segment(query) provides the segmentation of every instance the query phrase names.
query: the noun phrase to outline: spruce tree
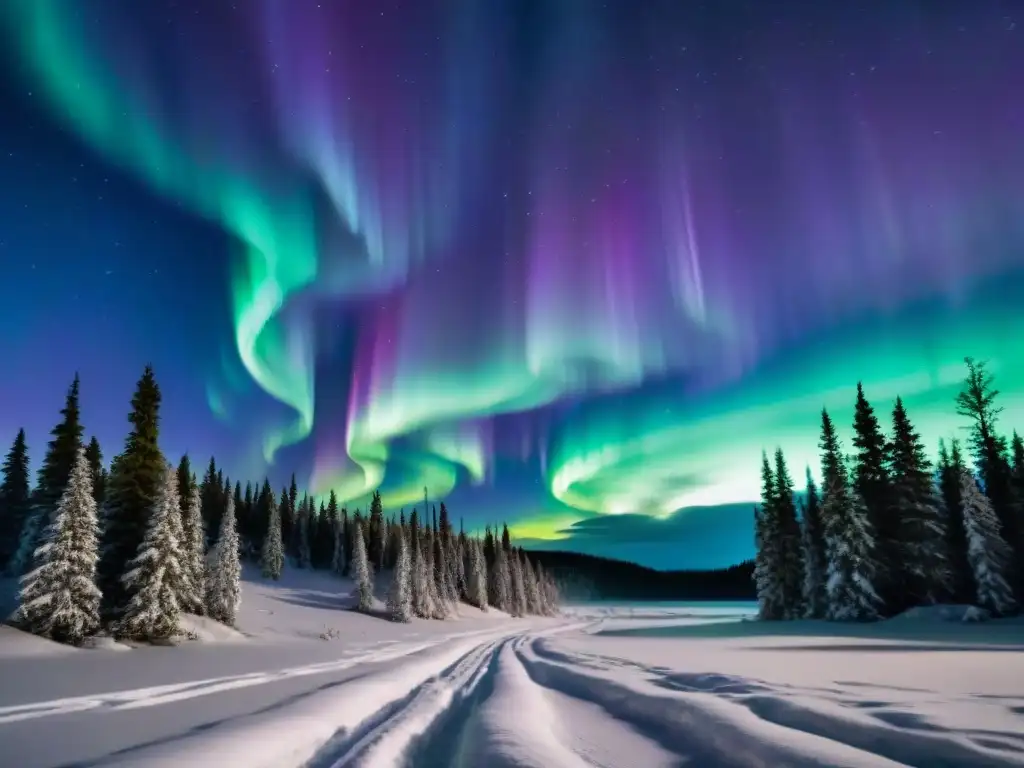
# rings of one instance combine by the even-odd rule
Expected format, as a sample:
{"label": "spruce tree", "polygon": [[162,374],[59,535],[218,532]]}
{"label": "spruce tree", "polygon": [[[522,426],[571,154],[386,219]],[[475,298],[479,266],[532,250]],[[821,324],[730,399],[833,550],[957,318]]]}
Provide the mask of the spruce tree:
{"label": "spruce tree", "polygon": [[86,455],[92,476],[93,488],[93,496],[98,506],[103,504],[105,496],[106,475],[106,471],[103,466],[103,458],[101,448],[97,438],[93,436],[86,448]]}
{"label": "spruce tree", "polygon": [[762,502],[759,508],[755,508],[755,541],[756,547],[754,575],[759,607],[759,617],[763,620],[779,620],[785,618],[786,608],[781,579],[783,570],[782,533],[778,511],[778,497],[775,475],[766,453],[762,453]]}
{"label": "spruce tree", "polygon": [[402,622],[410,622],[413,616],[411,559],[409,554],[409,550],[404,534],[400,531],[393,534],[397,542],[398,554],[392,577],[388,600],[389,613],[393,621]]}
{"label": "spruce tree", "polygon": [[902,402],[898,396],[892,415],[893,435],[889,450],[889,468],[898,520],[896,559],[891,570],[901,575],[897,582],[904,588],[903,600],[894,606],[898,611],[918,604],[932,604],[940,601],[947,592],[950,581],[946,551],[946,520],[941,511],[932,469],[922,442],[911,423]]}
{"label": "spruce tree", "polygon": [[210,538],[206,546],[211,549],[215,542],[214,537],[218,535],[222,515],[224,511],[223,506],[222,484],[216,464],[215,459],[211,457],[201,484],[202,507],[204,518],[204,528]]}
{"label": "spruce tree", "polygon": [[273,493],[269,493],[269,518],[266,533],[263,540],[261,555],[261,562],[262,576],[276,581],[280,579],[284,565],[284,554],[281,523],[280,510]]}
{"label": "spruce tree", "polygon": [[939,488],[945,520],[946,534],[946,547],[949,575],[948,598],[957,603],[969,603],[975,599],[976,591],[973,575],[968,557],[967,535],[963,515],[963,506],[961,496],[961,477],[966,467],[958,442],[954,438],[949,451],[942,439],[939,444]]}
{"label": "spruce tree", "polygon": [[357,599],[357,610],[364,612],[370,612],[373,607],[373,581],[372,566],[369,561],[361,523],[356,523],[353,551],[352,576],[355,583],[355,592]]}
{"label": "spruce tree", "polygon": [[242,495],[241,504],[236,497],[235,504],[236,528],[238,529],[240,538],[247,542],[252,542],[257,540],[255,520],[255,506],[257,491],[254,491],[252,482],[246,482],[246,486]]}
{"label": "spruce tree", "polygon": [[193,487],[195,480],[188,454],[181,455],[177,468],[178,491],[181,501],[183,528],[188,514],[186,514]]}
{"label": "spruce tree", "polygon": [[58,504],[54,518],[45,533],[43,543],[36,555],[36,567],[21,579],[23,587],[19,595],[19,606],[13,621],[28,631],[65,643],[79,644],[98,629],[101,594],[95,582],[98,553],[98,523],[90,469],[85,450],[81,448],[64,493]]}
{"label": "spruce tree", "polygon": [[191,474],[187,485],[189,490],[187,497],[182,495],[183,539],[182,549],[183,565],[187,577],[186,581],[188,586],[182,607],[187,612],[201,616],[205,611],[205,546],[206,540],[201,505],[201,491]]}
{"label": "spruce tree", "polygon": [[797,514],[793,484],[781,448],[776,448],[775,461],[776,520],[778,527],[780,558],[779,584],[785,618],[790,619],[804,618],[805,610],[803,595],[804,568],[800,526]]}
{"label": "spruce tree", "polygon": [[18,545],[11,564],[11,570],[14,575],[20,575],[33,566],[34,553],[42,543],[58,503],[64,492],[82,444],[83,429],[80,419],[79,396],[79,380],[77,373],[66,395],[65,406],[61,411],[62,419],[54,428],[38,475],[37,486],[30,499],[30,511],[21,530]]}
{"label": "spruce tree", "polygon": [[977,590],[976,603],[997,615],[1007,615],[1016,608],[1016,602],[1007,577],[1010,566],[1011,550],[1001,535],[999,519],[986,495],[979,489],[976,481],[969,471],[963,470],[961,477],[961,498],[968,543],[968,556]]}
{"label": "spruce tree", "polygon": [[335,522],[334,536],[335,540],[334,551],[334,559],[332,562],[332,571],[340,576],[346,573],[348,564],[345,559],[345,528],[344,513]]}
{"label": "spruce tree", "polygon": [[803,594],[807,617],[818,619],[825,618],[827,604],[825,590],[827,571],[827,563],[825,541],[821,515],[821,507],[817,489],[809,467],[806,470],[806,490],[802,510],[802,540],[805,564]]}
{"label": "spruce tree", "polygon": [[486,562],[481,541],[476,539],[470,539],[468,548],[470,564],[468,582],[469,603],[485,611],[488,606],[488,586]]}
{"label": "spruce tree", "polygon": [[428,568],[427,559],[422,553],[420,540],[418,535],[412,538],[412,547],[414,555],[412,564],[413,570],[412,590],[413,608],[415,615],[421,618],[432,618],[436,609],[432,601],[432,590],[428,587],[432,581]]}
{"label": "spruce tree", "polygon": [[293,534],[295,525],[298,497],[298,490],[296,476],[292,473],[288,490],[287,504],[282,503],[280,511],[282,520],[282,540],[285,544],[287,554],[296,560],[298,555],[297,546],[292,548]]}
{"label": "spruce tree", "polygon": [[449,607],[444,596],[438,588],[437,571],[434,555],[435,553],[433,527],[426,531],[426,541],[424,549],[424,559],[426,563],[426,569],[427,577],[426,588],[430,595],[430,602],[434,609],[432,618],[440,620],[448,617]]}
{"label": "spruce tree", "polygon": [[1011,555],[1008,576],[1020,599],[1024,599],[1024,540],[1024,522],[1020,518],[1023,509],[1014,499],[1011,468],[1007,455],[1006,439],[997,432],[999,414],[1003,410],[994,404],[1000,392],[994,387],[994,378],[987,370],[984,362],[964,358],[968,373],[956,401],[958,415],[969,418],[969,443],[972,455],[986,495],[991,502],[1000,523],[1002,537],[1010,548]]}
{"label": "spruce tree", "polygon": [[489,603],[499,610],[508,613],[512,614],[511,585],[509,566],[506,553],[503,547],[499,545],[495,546],[494,565],[490,570]]}
{"label": "spruce tree", "polygon": [[368,555],[373,566],[378,569],[382,568],[384,552],[384,525],[382,501],[379,491],[374,491],[369,509],[368,532],[368,540],[369,544]]}
{"label": "spruce tree", "polygon": [[2,469],[4,478],[0,486],[0,568],[8,566],[17,551],[22,530],[31,511],[30,502],[29,457],[24,429],[20,429],[4,461]]}
{"label": "spruce tree", "polygon": [[888,469],[888,444],[872,407],[865,397],[862,384],[858,383],[853,427],[854,431],[853,444],[856,449],[853,471],[853,490],[863,501],[874,536],[878,570],[873,579],[874,585],[883,601],[883,609],[890,614],[902,608],[902,592],[898,570],[894,570],[899,562],[899,519]]}
{"label": "spruce tree", "polygon": [[235,624],[237,611],[241,603],[241,565],[239,557],[239,539],[236,525],[234,500],[230,498],[221,519],[221,525],[218,537],[209,558],[206,581],[206,603],[207,615],[231,627]]}
{"label": "spruce tree", "polygon": [[872,620],[877,618],[881,601],[874,587],[874,579],[878,570],[873,533],[864,502],[851,488],[837,433],[828,412],[823,409],[821,441],[819,445],[822,451],[822,473],[825,483],[825,492],[822,505],[822,520],[825,537],[828,566],[826,589],[828,601],[827,618],[834,620]]}
{"label": "spruce tree", "polygon": [[312,502],[307,495],[299,504],[297,514],[296,525],[298,533],[298,567],[304,569],[310,569],[312,565],[312,560],[310,536],[312,506]]}
{"label": "spruce tree", "polygon": [[512,612],[513,616],[520,617],[525,616],[527,612],[527,607],[525,583],[521,560],[520,556],[513,547],[508,554],[510,576],[512,587]]}
{"label": "spruce tree", "polygon": [[524,556],[522,562],[523,578],[525,590],[525,600],[527,612],[536,615],[542,615],[544,612],[538,583],[535,571],[531,563],[529,558]]}
{"label": "spruce tree", "polygon": [[[315,542],[316,557],[315,568],[329,568],[333,559],[334,537],[334,525],[330,511],[321,499],[317,518]],[[376,569],[383,568],[383,547],[382,551],[382,562]]]}
{"label": "spruce tree", "polygon": [[116,618],[125,607],[128,596],[123,576],[132,568],[128,563],[138,556],[142,542],[146,536],[150,513],[156,504],[164,485],[167,464],[158,445],[161,395],[152,368],[147,365],[133,396],[128,420],[132,427],[109,479],[107,504],[105,508],[99,578],[107,613]]}
{"label": "spruce tree", "polygon": [[114,632],[118,637],[151,641],[167,640],[178,633],[185,577],[178,533],[180,526],[180,504],[178,496],[177,473],[171,465],[165,464],[164,475],[157,498],[148,516],[148,526],[135,558],[130,561],[122,578],[128,602],[114,627]]}

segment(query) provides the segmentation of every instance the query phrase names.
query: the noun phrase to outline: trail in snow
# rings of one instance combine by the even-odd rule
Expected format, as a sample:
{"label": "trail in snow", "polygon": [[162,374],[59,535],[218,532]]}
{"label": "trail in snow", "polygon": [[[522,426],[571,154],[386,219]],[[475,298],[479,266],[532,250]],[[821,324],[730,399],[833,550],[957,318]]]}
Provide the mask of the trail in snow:
{"label": "trail in snow", "polygon": [[[609,768],[697,766],[712,768],[819,767],[1024,768],[1024,699],[1014,682],[1024,670],[1021,645],[986,646],[980,641],[923,645],[889,638],[884,645],[870,638],[758,637],[754,626],[746,638],[672,638],[656,632],[647,641],[595,635],[595,623],[577,615],[568,621],[528,623],[362,649],[338,660],[269,671],[0,708],[0,723],[10,740],[18,739],[18,728],[57,729],[86,738],[95,731],[126,729],[132,734],[115,748],[95,749],[76,766],[144,766],[215,765],[225,768]],[[172,719],[184,709],[208,713],[147,738],[136,733],[145,723]],[[239,707],[230,700],[274,693],[266,706]],[[44,756],[28,768],[69,765]],[[20,722],[58,716],[53,723]],[[205,706],[191,706],[195,697],[207,697]]]}
{"label": "trail in snow", "polygon": [[736,768],[782,765],[803,768],[914,766],[948,768],[967,765],[992,768],[1024,765],[1024,736],[994,732],[975,740],[953,733],[917,729],[901,720],[875,719],[852,710],[809,702],[764,682],[715,673],[685,673],[602,656],[554,650],[542,635],[519,635],[477,646],[405,696],[376,711],[360,727],[337,734],[306,764],[306,768],[428,768],[442,765],[454,768],[614,768],[637,765],[655,768],[684,765]]}
{"label": "trail in snow", "polygon": [[271,684],[287,679],[339,672],[365,664],[389,661],[412,655],[456,639],[485,634],[493,634],[493,630],[482,630],[424,642],[388,644],[373,651],[351,655],[333,661],[256,673],[238,675],[100,694],[72,697],[28,704],[0,707],[0,725],[25,720],[83,712],[98,709],[118,711],[151,707],[243,688]]}

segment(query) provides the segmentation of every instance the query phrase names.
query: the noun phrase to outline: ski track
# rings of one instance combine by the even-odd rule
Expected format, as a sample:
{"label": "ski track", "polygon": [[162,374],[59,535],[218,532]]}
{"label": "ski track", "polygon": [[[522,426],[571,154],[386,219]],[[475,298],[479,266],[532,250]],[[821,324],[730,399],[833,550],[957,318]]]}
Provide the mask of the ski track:
{"label": "ski track", "polygon": [[344,671],[358,665],[394,660],[426,650],[456,639],[491,633],[490,629],[451,635],[427,642],[388,644],[373,651],[353,654],[331,661],[297,667],[150,687],[59,699],[22,705],[0,707],[0,725],[39,718],[98,710],[118,711],[151,707],[243,688],[270,684],[286,679]]}
{"label": "ski track", "polygon": [[801,702],[801,694],[822,694],[824,689],[800,689],[717,673],[688,673],[589,654],[560,652],[550,648],[543,634],[526,634],[483,643],[402,699],[372,714],[358,729],[336,734],[303,768],[459,768],[615,768],[632,765],[724,768],[815,767],[884,768],[894,766],[1003,768],[1024,765],[1024,735],[998,732],[948,733],[900,718],[898,712],[864,713],[853,703]]}
{"label": "ski track", "polygon": [[[381,698],[353,719],[327,709],[323,740],[306,744],[302,768],[622,768],[635,765],[659,768],[682,766],[717,768],[861,768],[896,766],[1005,768],[1024,765],[1024,733],[990,730],[945,730],[917,713],[899,710],[899,704],[857,698],[855,684],[836,683],[836,688],[802,687],[707,671],[685,671],[556,647],[551,641],[556,634],[590,629],[593,623],[569,623],[512,635],[487,630],[460,633],[429,641],[390,644],[370,651],[360,649],[335,661],[278,670],[0,708],[0,724],[91,710],[113,711],[139,709],[293,678],[342,671],[361,664],[395,661],[398,672],[411,656],[461,639],[464,648],[448,650],[447,667],[396,698]],[[294,761],[271,759],[275,768],[292,768]],[[203,763],[206,746],[193,756]],[[1024,706],[1009,708],[1024,715]]]}

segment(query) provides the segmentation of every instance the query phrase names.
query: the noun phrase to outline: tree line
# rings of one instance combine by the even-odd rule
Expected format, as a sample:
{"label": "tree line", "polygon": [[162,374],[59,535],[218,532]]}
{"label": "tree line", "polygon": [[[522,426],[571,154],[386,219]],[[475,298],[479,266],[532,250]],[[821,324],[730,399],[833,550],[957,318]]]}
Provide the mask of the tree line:
{"label": "tree line", "polygon": [[886,436],[862,386],[858,383],[853,425],[853,456],[846,456],[829,413],[822,409],[820,439],[822,488],[820,493],[807,467],[805,495],[798,504],[783,451],[762,455],[762,500],[754,509],[756,554],[754,573],[761,619],[774,620],[806,618],[866,621],[892,616],[913,607],[943,602],[978,605],[996,617],[1013,614],[1024,599],[1024,441],[1014,430],[1009,438],[1000,431],[998,395],[985,363],[966,358],[967,373],[954,405],[967,431],[966,452],[958,439],[940,440],[937,464],[933,464],[899,396],[891,412],[891,430]]}
{"label": "tree line", "polygon": [[28,444],[24,430],[19,431],[3,464],[0,488],[0,560],[9,575],[20,577],[19,605],[10,621],[28,631],[74,645],[105,629],[118,638],[164,642],[179,634],[181,613],[204,615],[233,626],[241,598],[242,561],[258,563],[264,578],[278,580],[286,567],[327,570],[354,579],[358,610],[373,611],[374,574],[392,570],[387,612],[394,620],[407,621],[414,617],[442,619],[455,613],[460,600],[485,610],[491,605],[514,616],[555,614],[559,592],[551,576],[513,545],[508,531],[487,526],[481,538],[454,531],[444,502],[425,521],[417,510],[386,518],[379,492],[374,493],[366,515],[340,506],[333,491],[318,503],[310,494],[299,495],[295,476],[278,497],[266,479],[260,484],[232,482],[211,458],[202,480],[196,478],[187,454],[173,467],[159,448],[161,394],[152,368],[147,366],[135,390],[128,419],[130,429],[122,450],[106,468],[97,439],[85,443],[79,404],[80,380],[76,376],[68,391],[60,421],[53,429],[34,488],[30,484]]}

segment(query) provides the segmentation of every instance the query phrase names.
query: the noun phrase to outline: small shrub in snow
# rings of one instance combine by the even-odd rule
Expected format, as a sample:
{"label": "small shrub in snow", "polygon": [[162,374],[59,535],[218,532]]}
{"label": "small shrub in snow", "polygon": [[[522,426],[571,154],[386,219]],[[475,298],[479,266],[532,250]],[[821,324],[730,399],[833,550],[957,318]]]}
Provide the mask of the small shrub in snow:
{"label": "small shrub in snow", "polygon": [[341,632],[335,628],[331,627],[325,627],[325,630],[319,634],[319,639],[326,641],[337,639],[341,637]]}

